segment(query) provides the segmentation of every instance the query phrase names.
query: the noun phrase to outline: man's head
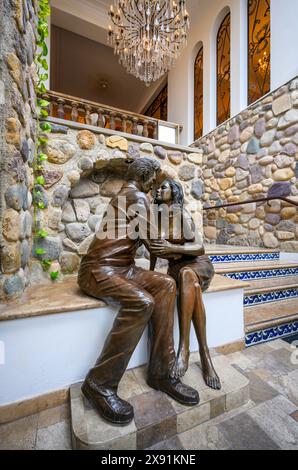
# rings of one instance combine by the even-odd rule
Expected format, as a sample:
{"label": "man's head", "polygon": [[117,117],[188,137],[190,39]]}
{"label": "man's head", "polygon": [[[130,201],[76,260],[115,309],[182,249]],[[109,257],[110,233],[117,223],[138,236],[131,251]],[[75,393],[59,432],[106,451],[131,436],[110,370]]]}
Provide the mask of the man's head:
{"label": "man's head", "polygon": [[160,168],[160,164],[156,159],[146,158],[139,158],[135,160],[129,165],[127,175],[129,180],[135,181],[138,185],[141,191],[148,193],[152,188],[156,181],[156,175]]}

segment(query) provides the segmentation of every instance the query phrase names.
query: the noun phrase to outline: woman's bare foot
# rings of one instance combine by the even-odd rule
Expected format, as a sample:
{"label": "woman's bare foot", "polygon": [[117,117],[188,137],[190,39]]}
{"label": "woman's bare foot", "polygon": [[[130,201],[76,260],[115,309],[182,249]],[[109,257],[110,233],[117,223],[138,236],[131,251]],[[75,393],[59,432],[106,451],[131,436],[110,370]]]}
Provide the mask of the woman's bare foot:
{"label": "woman's bare foot", "polygon": [[179,350],[173,367],[170,374],[172,378],[176,378],[176,379],[180,378],[184,376],[188,368],[189,358],[189,352],[184,351],[186,350],[181,350],[180,352]]}
{"label": "woman's bare foot", "polygon": [[206,385],[213,389],[218,390],[222,389],[221,388],[221,383],[219,378],[214,368],[209,352],[203,352],[205,353],[200,353],[201,360],[201,364],[203,375]]}

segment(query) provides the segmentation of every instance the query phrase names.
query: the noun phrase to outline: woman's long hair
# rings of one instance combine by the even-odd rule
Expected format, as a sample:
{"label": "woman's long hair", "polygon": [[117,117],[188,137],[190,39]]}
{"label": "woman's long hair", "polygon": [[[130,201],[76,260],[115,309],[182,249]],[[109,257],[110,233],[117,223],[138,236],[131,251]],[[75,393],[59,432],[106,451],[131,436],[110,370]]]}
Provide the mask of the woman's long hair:
{"label": "woman's long hair", "polygon": [[[168,183],[171,189],[172,197],[172,204],[178,206],[182,209],[184,205],[184,194],[182,186],[180,183],[170,178],[166,178],[162,183]],[[163,204],[157,201],[156,193],[154,190],[153,195],[153,199],[155,204]]]}

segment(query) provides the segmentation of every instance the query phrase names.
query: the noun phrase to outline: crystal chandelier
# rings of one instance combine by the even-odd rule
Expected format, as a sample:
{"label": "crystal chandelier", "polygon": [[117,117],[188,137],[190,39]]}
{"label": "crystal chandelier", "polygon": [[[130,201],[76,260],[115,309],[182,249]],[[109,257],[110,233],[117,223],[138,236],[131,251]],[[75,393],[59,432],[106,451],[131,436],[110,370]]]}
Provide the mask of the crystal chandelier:
{"label": "crystal chandelier", "polygon": [[109,43],[114,47],[114,53],[119,56],[119,62],[126,68],[127,72],[145,82],[148,86],[172,68],[181,51],[182,47],[186,44],[187,32],[189,25],[189,17],[186,7],[186,0],[180,0],[176,2],[172,0],[114,0],[114,5],[110,6],[109,15],[112,23],[109,27],[108,34]]}

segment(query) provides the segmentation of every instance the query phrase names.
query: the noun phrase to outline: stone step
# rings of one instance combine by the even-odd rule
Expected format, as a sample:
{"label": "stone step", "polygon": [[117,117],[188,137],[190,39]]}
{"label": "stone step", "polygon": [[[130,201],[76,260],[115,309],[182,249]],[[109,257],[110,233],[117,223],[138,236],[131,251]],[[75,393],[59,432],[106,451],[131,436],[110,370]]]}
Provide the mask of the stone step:
{"label": "stone step", "polygon": [[260,261],[257,263],[233,263],[226,265],[223,263],[215,266],[215,272],[228,277],[232,279],[246,281],[250,281],[261,280],[284,277],[298,276],[298,264],[294,262],[285,262],[278,260],[274,261]]}
{"label": "stone step", "polygon": [[80,289],[77,283],[77,276],[70,275],[65,277],[59,282],[35,285],[30,286],[21,297],[7,302],[0,305],[0,321],[5,321],[54,314],[70,312],[77,310],[81,311],[94,308],[103,308],[106,304],[99,300],[85,295]]}
{"label": "stone step", "polygon": [[264,342],[288,336],[294,333],[298,330],[298,275],[287,275],[283,277],[279,276],[276,277],[260,278],[256,280],[249,280],[250,286],[245,288],[243,301],[244,307],[245,341],[247,347]]}
{"label": "stone step", "polygon": [[262,342],[266,342],[278,338],[288,336],[298,331],[298,302],[297,298],[289,298],[291,299],[282,300],[265,304],[261,304],[250,307],[245,307],[244,312],[245,333],[246,335],[245,341],[247,346],[251,346]]}
{"label": "stone step", "polygon": [[296,298],[292,299],[288,299],[277,302],[266,304],[257,305],[244,309],[245,332],[253,331],[257,327],[264,328],[262,327],[281,324],[290,319],[298,318],[298,302]]}
{"label": "stone step", "polygon": [[268,261],[272,261],[279,260],[280,256],[280,252],[276,250],[269,250],[261,248],[247,247],[237,247],[226,245],[208,245],[204,247],[211,260],[214,264],[221,263],[249,262]]}
{"label": "stone step", "polygon": [[[44,284],[34,285],[28,288],[23,295],[19,298],[0,305],[0,321],[4,321],[62,313],[100,308],[104,308],[106,305],[103,301],[87,296],[81,291],[77,283],[77,276],[65,276],[62,281],[49,284]],[[211,293],[231,290],[248,287],[250,283],[235,280],[219,275],[215,275],[207,292]],[[149,264],[148,260],[137,260],[137,265],[149,270]],[[166,273],[166,268],[163,268],[158,271]],[[46,297],[47,302],[43,301]]]}
{"label": "stone step", "polygon": [[245,293],[248,292],[256,292],[262,289],[267,289],[279,287],[281,288],[285,286],[293,286],[298,285],[298,276],[293,275],[295,276],[290,276],[282,278],[283,277],[265,279],[257,280],[250,280],[249,283],[249,287],[245,288]]}
{"label": "stone step", "polygon": [[279,253],[279,250],[275,249],[269,249],[260,247],[242,246],[227,245],[215,244],[210,244],[206,243],[204,246],[207,254],[219,254],[224,253],[222,254],[245,253]]}
{"label": "stone step", "polygon": [[[298,300],[298,283],[292,284],[285,283],[284,285],[263,287],[259,288],[249,288],[245,291],[243,304],[246,308],[250,308],[255,305],[271,303],[275,302],[279,302],[288,299],[292,299],[294,298]],[[288,278],[283,278],[286,280]]]}
{"label": "stone step", "polygon": [[145,366],[126,371],[120,383],[118,393],[122,398],[127,400],[134,406],[135,418],[133,422],[127,426],[116,426],[106,422],[82,395],[81,390],[81,383],[74,384],[70,390],[71,418],[71,427],[73,448],[79,450],[125,450],[146,449],[158,443],[175,436],[213,418],[243,405],[249,401],[249,380],[229,364],[224,356],[218,355],[213,358],[215,367],[221,379],[222,387],[221,391],[215,391],[207,387],[203,379],[198,363],[198,354],[193,354],[191,358],[190,367],[182,381],[198,390],[200,395],[200,403],[193,407],[187,407],[179,404],[165,394],[151,389],[146,383]]}

